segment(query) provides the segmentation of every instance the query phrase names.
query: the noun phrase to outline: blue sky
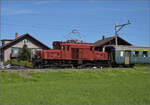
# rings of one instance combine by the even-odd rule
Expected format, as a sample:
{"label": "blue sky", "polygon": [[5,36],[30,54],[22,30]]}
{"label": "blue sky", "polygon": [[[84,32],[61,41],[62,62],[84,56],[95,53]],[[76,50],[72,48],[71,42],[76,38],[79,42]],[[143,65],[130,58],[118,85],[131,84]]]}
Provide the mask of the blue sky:
{"label": "blue sky", "polygon": [[[20,36],[25,33],[28,33],[42,42],[47,45],[51,47],[53,41],[64,41],[67,39],[63,36],[68,36],[70,32],[74,29],[78,30],[84,41],[92,43],[96,41],[101,39],[103,34],[106,38],[114,35],[114,27],[115,23],[120,24],[127,23],[128,19],[131,21],[131,24],[125,27],[119,32],[119,36],[128,41],[134,45],[139,46],[150,46],[150,1],[146,0],[140,0],[124,1],[118,0],[114,1],[108,0],[110,1],[94,0],[79,0],[75,1],[71,0],[72,1],[52,0],[43,1],[37,0],[38,1],[33,0],[29,1],[30,0],[24,1],[17,1],[3,0],[1,4],[1,39],[15,39],[15,33],[18,32]],[[71,37],[78,38],[74,34],[70,34]]]}

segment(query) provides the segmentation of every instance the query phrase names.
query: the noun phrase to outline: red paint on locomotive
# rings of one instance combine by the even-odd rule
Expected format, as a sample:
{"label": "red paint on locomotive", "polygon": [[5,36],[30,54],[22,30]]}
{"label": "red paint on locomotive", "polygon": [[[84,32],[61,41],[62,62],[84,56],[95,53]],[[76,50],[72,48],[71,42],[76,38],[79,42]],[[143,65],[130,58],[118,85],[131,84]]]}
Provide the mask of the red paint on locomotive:
{"label": "red paint on locomotive", "polygon": [[103,52],[97,51],[94,50],[94,46],[93,44],[85,43],[74,43],[62,42],[56,41],[54,42],[53,43],[53,49],[47,50],[42,50],[37,52],[37,55],[42,57],[40,58],[43,59],[51,60],[53,59],[56,60],[108,60],[108,56],[107,52]]}

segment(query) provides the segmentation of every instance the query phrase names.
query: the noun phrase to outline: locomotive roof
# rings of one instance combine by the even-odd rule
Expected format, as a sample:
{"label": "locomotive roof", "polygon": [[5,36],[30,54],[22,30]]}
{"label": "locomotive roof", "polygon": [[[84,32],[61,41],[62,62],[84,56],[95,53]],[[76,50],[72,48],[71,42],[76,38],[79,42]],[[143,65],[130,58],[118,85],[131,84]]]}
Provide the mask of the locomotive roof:
{"label": "locomotive roof", "polygon": [[145,51],[150,51],[150,47],[140,46],[133,46],[119,45],[107,45],[103,47],[113,47],[118,50],[132,50]]}

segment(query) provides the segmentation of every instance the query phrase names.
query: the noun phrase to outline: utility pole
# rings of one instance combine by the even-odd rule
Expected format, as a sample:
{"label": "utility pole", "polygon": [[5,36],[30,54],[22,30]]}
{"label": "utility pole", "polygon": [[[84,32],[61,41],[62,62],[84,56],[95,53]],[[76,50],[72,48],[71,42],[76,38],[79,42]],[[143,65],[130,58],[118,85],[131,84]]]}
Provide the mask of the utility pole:
{"label": "utility pole", "polygon": [[[118,32],[125,26],[131,24],[129,20],[128,19],[128,23],[119,25],[115,24],[115,44],[118,45],[118,37],[117,39],[118,35]],[[119,27],[119,29],[116,28]]]}
{"label": "utility pole", "polygon": [[[1,36],[2,28],[1,25],[2,27],[1,22],[2,22],[1,19],[3,17],[0,17],[0,46],[2,46],[2,41]],[[0,66],[2,66],[2,49],[0,49]],[[0,8],[1,6],[0,11],[0,16],[2,12],[2,6],[1,8],[2,4],[2,0],[0,0]]]}
{"label": "utility pole", "polygon": [[118,35],[117,30],[117,24],[115,24],[115,44],[118,45],[118,40],[117,39]]}

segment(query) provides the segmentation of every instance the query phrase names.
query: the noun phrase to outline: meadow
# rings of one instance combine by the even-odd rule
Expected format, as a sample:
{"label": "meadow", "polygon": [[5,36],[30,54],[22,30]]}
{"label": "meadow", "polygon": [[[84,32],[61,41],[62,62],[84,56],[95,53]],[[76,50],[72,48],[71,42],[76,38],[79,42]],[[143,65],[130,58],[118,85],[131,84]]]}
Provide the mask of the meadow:
{"label": "meadow", "polygon": [[150,68],[119,68],[117,69],[105,69],[101,71],[95,70],[67,70],[69,71],[62,70],[43,72],[21,72],[17,73],[11,72],[0,72],[0,105],[40,105],[45,104],[43,105],[58,104],[72,104],[70,105],[76,104],[80,105],[81,104],[90,104],[95,105],[93,104],[112,105],[150,105]]}

